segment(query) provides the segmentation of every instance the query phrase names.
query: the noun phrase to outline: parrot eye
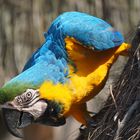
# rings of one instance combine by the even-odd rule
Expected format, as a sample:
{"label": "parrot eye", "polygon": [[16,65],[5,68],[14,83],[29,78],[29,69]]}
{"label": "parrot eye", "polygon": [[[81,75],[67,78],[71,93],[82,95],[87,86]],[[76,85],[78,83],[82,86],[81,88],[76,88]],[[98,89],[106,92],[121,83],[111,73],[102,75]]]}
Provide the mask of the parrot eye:
{"label": "parrot eye", "polygon": [[33,96],[31,92],[27,92],[26,95],[25,95],[27,100],[30,100],[32,97]]}

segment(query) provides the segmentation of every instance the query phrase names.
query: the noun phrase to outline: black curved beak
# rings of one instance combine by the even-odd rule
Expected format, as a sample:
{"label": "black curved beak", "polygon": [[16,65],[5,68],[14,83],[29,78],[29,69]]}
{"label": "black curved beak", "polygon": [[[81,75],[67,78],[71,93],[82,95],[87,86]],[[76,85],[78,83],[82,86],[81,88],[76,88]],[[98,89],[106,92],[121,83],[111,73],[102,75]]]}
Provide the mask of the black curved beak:
{"label": "black curved beak", "polygon": [[23,128],[31,124],[32,124],[32,123],[34,120],[33,116],[29,113],[27,112],[23,112],[19,111],[16,109],[12,107],[10,107],[6,105],[2,107],[2,112],[4,120],[8,130],[9,130],[10,133],[17,137],[22,138],[23,138],[22,128]]}
{"label": "black curved beak", "polygon": [[55,109],[57,108],[52,108],[51,105],[50,105],[43,100],[39,100],[36,102],[31,106],[24,108],[20,108],[17,106],[12,102],[8,102],[4,105],[2,107],[2,112],[5,123],[10,133],[17,137],[22,138],[23,138],[22,128],[24,128],[29,125],[33,123],[37,123],[45,125],[54,126],[60,126],[64,124],[65,124],[66,121],[64,116],[59,116],[56,110]]}

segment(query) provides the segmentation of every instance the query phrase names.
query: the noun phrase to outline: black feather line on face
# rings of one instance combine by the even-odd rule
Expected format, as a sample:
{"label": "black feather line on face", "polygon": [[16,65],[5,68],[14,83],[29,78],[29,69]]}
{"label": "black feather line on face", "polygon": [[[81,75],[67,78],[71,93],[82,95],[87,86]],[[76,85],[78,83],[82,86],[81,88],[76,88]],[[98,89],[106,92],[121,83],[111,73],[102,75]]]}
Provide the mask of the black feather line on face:
{"label": "black feather line on face", "polygon": [[25,107],[29,107],[36,103],[39,99],[39,94],[38,90],[27,89],[24,93],[20,95],[15,97],[13,103],[18,106],[21,106],[22,108]]}
{"label": "black feather line on face", "polygon": [[48,105],[46,110],[42,116],[37,120],[35,121],[38,123],[39,123],[51,126],[60,126],[66,123],[65,117],[62,115],[63,111],[63,105],[54,101],[52,101],[46,100],[47,105]]}
{"label": "black feather line on face", "polygon": [[58,103],[55,101],[46,100],[46,102],[48,105],[47,109],[45,113],[47,114],[45,115],[56,117],[60,117],[63,112],[63,108],[64,108],[62,104],[60,103]]}

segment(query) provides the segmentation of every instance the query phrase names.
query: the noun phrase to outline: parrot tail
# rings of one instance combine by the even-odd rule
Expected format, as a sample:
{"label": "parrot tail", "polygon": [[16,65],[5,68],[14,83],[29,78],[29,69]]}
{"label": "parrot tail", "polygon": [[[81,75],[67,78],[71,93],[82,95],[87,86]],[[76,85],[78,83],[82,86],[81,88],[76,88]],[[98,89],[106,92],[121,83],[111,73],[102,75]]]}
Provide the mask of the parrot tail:
{"label": "parrot tail", "polygon": [[131,48],[131,44],[123,43],[119,46],[119,47],[116,53],[123,56],[128,56],[130,48]]}

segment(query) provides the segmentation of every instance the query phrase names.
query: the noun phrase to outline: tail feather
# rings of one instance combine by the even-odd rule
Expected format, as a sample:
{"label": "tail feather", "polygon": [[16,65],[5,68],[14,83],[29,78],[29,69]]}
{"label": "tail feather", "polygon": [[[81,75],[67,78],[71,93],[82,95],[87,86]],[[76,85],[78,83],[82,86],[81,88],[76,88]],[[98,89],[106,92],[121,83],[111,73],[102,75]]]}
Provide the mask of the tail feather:
{"label": "tail feather", "polygon": [[128,56],[129,50],[131,48],[131,44],[123,43],[119,46],[119,47],[116,53],[120,55],[127,56]]}

